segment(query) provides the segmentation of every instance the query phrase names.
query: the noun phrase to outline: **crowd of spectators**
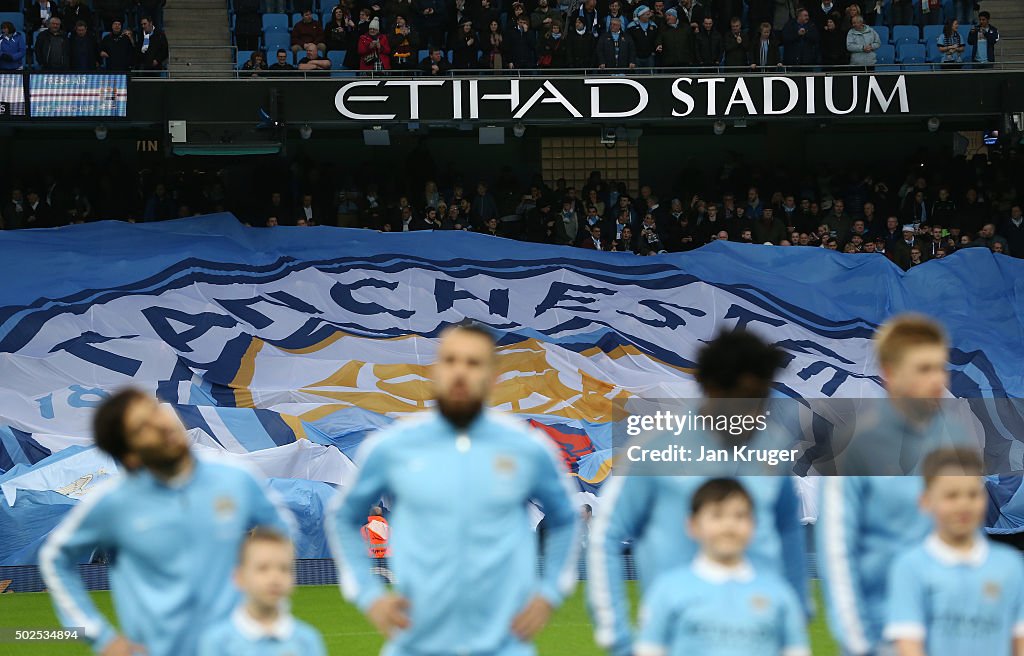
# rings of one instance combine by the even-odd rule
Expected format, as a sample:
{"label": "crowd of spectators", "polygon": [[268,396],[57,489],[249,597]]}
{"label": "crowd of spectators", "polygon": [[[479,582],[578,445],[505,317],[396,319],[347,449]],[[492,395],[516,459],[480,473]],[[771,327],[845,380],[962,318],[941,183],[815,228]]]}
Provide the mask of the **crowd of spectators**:
{"label": "crowd of spectators", "polygon": [[[414,167],[410,174],[373,178],[370,165],[348,175],[337,175],[332,168],[301,160],[291,162],[288,175],[275,174],[267,182],[230,184],[218,173],[136,176],[137,185],[123,185],[120,181],[133,179],[130,168],[117,162],[82,166],[69,176],[29,172],[10,188],[0,210],[4,229],[46,227],[113,217],[137,221],[153,221],[231,210],[246,224],[259,227],[332,225],[396,232],[427,230],[463,230],[534,242],[642,254],[688,251],[716,240],[784,246],[822,247],[847,253],[881,253],[905,269],[966,247],[982,247],[1014,257],[1024,257],[1024,226],[1019,193],[1023,168],[1016,152],[1003,156],[956,157],[941,163],[917,158],[902,175],[882,175],[854,168],[795,171],[783,164],[763,169],[733,157],[715,173],[684,165],[675,184],[660,190],[644,183],[635,192],[595,171],[579,189],[561,179],[549,185],[538,177],[522,181],[507,167],[491,182],[464,177],[473,171]],[[264,197],[253,199],[250,189],[271,189]]]}
{"label": "crowd of spectators", "polygon": [[[975,12],[976,3],[959,0],[647,0],[515,0],[503,7],[503,0],[344,0],[329,10],[325,3],[322,25],[314,11],[314,0],[292,0],[291,8],[303,16],[291,26],[289,44],[294,63],[311,44],[325,61],[338,52],[334,68],[369,70],[437,71],[478,69],[591,68],[624,69],[723,67],[769,70],[781,66],[807,67],[854,65],[868,68],[880,63],[929,61],[957,66],[969,60],[984,65],[995,61],[998,33],[986,11]],[[256,47],[257,35],[237,36],[240,50],[255,50],[243,66],[257,74],[284,49],[267,31],[264,35],[265,54]],[[912,25],[921,30],[908,42],[888,31],[894,25]],[[904,45],[917,45],[924,43],[919,52],[909,47],[905,58],[898,49]],[[288,0],[271,0],[269,10]]]}
{"label": "crowd of spectators", "polygon": [[0,12],[21,14],[20,26],[9,20],[0,21],[0,71],[12,71],[32,68],[47,71],[102,71],[119,72],[164,70],[169,56],[169,44],[162,27],[163,8],[167,0],[93,0],[92,6],[85,0],[36,0],[20,7],[22,0],[0,0]]}

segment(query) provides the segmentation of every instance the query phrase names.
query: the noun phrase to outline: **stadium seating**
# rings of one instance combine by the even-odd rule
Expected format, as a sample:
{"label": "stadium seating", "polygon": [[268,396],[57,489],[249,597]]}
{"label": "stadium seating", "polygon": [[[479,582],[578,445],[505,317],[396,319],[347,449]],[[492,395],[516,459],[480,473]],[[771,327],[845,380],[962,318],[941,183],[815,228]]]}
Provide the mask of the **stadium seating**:
{"label": "stadium seating", "polygon": [[882,44],[889,44],[891,36],[888,26],[872,26],[878,35]]}
{"label": "stadium seating", "polygon": [[344,69],[344,60],[346,55],[346,51],[331,51],[326,54],[331,63],[332,70],[339,70]]}
{"label": "stadium seating", "polygon": [[[301,21],[302,17],[302,13],[293,13],[291,16],[291,25],[293,26]],[[315,11],[312,18],[314,22],[320,23],[320,17]]]}
{"label": "stadium seating", "polygon": [[883,43],[876,53],[878,65],[895,64],[895,47],[889,44]]}
{"label": "stadium seating", "polygon": [[248,62],[254,51],[237,50],[236,68],[241,69],[246,62]]}
{"label": "stadium seating", "polygon": [[918,44],[920,40],[920,33],[917,26],[907,25],[898,25],[893,27],[892,39],[891,43],[898,47],[902,44]]}
{"label": "stadium seating", "polygon": [[429,56],[429,50],[424,49],[418,51],[418,56],[417,63],[423,60]]}
{"label": "stadium seating", "polygon": [[0,22],[4,22],[8,21],[14,24],[16,30],[20,32],[24,32],[24,18],[22,14],[17,12],[0,12]]}
{"label": "stadium seating", "polygon": [[265,36],[269,32],[283,32],[287,33],[290,29],[289,24],[289,17],[285,14],[270,13],[272,14],[262,14],[262,27]]}
{"label": "stadium seating", "polygon": [[923,41],[926,46],[936,43],[938,38],[943,34],[943,25],[926,25],[923,29]]}
{"label": "stadium seating", "polygon": [[925,46],[920,44],[914,43],[910,44],[902,44],[897,47],[897,60],[902,64],[921,64],[925,63],[927,58]]}
{"label": "stadium seating", "polygon": [[280,49],[290,50],[290,36],[286,33],[276,33],[272,32],[264,36],[264,41],[265,47],[268,53],[275,53]]}

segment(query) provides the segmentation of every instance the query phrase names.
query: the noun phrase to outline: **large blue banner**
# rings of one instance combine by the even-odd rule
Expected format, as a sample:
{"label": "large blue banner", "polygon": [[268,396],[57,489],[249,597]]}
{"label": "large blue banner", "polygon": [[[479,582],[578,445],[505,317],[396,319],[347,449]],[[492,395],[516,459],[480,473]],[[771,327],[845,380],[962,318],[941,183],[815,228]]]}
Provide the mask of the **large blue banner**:
{"label": "large blue banner", "polygon": [[[697,349],[723,329],[741,327],[757,332],[787,353],[774,393],[796,399],[877,397],[884,394],[870,345],[874,329],[893,313],[914,309],[939,318],[953,338],[951,395],[970,399],[986,428],[1006,439],[1006,469],[1020,469],[1024,452],[1012,438],[1024,425],[1012,406],[986,407],[990,401],[1024,394],[1024,302],[1018,294],[1024,262],[971,248],[903,272],[881,256],[715,242],[692,253],[647,257],[523,243],[457,232],[390,234],[322,227],[259,229],[245,227],[228,214],[154,224],[98,223],[58,229],[0,233],[0,471],[8,469],[7,488],[33,490],[1,499],[8,520],[24,498],[38,524],[17,523],[17,531],[50,531],[53,517],[34,509],[59,488],[85,495],[97,473],[98,459],[62,460],[59,475],[38,473],[53,455],[71,447],[91,448],[90,412],[109,392],[130,384],[148,389],[175,406],[198,449],[217,449],[250,461],[269,478],[310,480],[338,488],[352,474],[352,450],[374,429],[432,405],[428,375],[441,329],[468,317],[492,326],[499,335],[500,377],[493,404],[530,420],[560,445],[582,495],[594,493],[610,472],[610,420],[613,403],[636,396],[683,399],[698,395],[692,371]],[[279,482],[313,508],[325,489]],[[24,539],[15,554],[0,552],[0,565],[27,559]]]}

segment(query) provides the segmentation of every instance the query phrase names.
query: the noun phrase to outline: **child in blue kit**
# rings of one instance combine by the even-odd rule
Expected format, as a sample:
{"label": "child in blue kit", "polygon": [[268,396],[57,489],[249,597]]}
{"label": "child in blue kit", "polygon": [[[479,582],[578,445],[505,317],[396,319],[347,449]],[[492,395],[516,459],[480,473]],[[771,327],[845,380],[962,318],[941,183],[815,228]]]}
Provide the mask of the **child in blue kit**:
{"label": "child in blue kit", "polygon": [[691,563],[669,571],[657,578],[643,601],[640,632],[634,650],[636,656],[809,656],[804,613],[790,585],[773,572],[755,570],[744,555],[754,532],[753,502],[740,482],[734,479],[712,479],[697,489],[692,498],[689,531],[701,548]]}
{"label": "child in blue kit", "polygon": [[952,448],[935,451],[925,459],[923,470],[925,486],[920,502],[922,509],[934,518],[934,530],[923,543],[895,558],[890,570],[885,639],[892,641],[898,656],[1024,656],[1024,563],[1016,550],[989,541],[981,531],[986,513],[988,499],[982,476],[984,468],[979,456],[972,450]]}
{"label": "child in blue kit", "polygon": [[235,583],[244,595],[244,600],[227,619],[209,628],[200,638],[198,656],[326,656],[326,650],[320,635],[313,627],[293,617],[288,610],[288,600],[294,587],[294,549],[290,540],[282,534],[269,529],[256,528],[243,542],[235,575]]}

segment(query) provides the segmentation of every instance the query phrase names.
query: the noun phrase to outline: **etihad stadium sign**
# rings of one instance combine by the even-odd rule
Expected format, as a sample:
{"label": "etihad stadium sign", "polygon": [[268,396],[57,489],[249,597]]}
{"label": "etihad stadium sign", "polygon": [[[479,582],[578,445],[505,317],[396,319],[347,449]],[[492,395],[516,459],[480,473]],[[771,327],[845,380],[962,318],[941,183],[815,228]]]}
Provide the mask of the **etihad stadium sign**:
{"label": "etihad stadium sign", "polygon": [[340,116],[353,121],[373,121],[584,120],[742,119],[758,117],[807,117],[891,115],[910,115],[917,85],[925,78],[902,75],[866,75],[625,77],[540,77],[473,79],[366,79],[344,83],[335,95],[335,106]]}

